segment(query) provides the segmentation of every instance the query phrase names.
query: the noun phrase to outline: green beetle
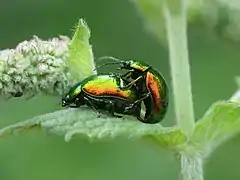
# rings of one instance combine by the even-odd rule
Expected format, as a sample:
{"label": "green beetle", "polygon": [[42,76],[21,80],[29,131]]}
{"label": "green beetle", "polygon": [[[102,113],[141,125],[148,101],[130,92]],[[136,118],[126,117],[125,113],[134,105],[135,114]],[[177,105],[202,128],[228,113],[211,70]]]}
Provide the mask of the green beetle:
{"label": "green beetle", "polygon": [[113,74],[109,75],[92,75],[86,78],[82,81],[73,86],[69,91],[62,99],[62,107],[72,107],[76,108],[86,104],[95,110],[106,110],[110,112],[114,117],[123,117],[115,114],[116,113],[124,115],[131,115],[137,117],[138,120],[143,121],[141,117],[141,104],[137,104],[137,105],[131,108],[125,109],[136,101],[138,97],[137,94],[137,90],[134,85],[128,89],[120,89],[125,86],[125,81],[122,80],[118,74]]}
{"label": "green beetle", "polygon": [[119,60],[113,57],[103,57],[99,59],[110,59],[116,61],[114,62],[106,63],[100,66],[111,64],[118,64],[120,69],[125,69],[129,71],[121,75],[121,78],[125,81],[126,85],[121,89],[127,89],[133,87],[131,86],[136,86],[138,89],[138,93],[143,96],[128,107],[126,107],[126,110],[130,109],[142,101],[144,102],[146,109],[144,120],[144,122],[149,123],[157,123],[163,120],[166,114],[168,106],[169,100],[168,93],[169,95],[169,89],[167,84],[164,78],[161,73],[156,70],[146,63],[132,60],[127,61]]}

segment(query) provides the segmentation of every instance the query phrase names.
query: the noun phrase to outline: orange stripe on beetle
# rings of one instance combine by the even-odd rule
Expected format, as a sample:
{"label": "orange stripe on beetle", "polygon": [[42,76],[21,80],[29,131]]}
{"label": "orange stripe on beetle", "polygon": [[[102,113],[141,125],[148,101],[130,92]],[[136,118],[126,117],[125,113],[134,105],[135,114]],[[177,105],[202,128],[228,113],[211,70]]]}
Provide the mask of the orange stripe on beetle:
{"label": "orange stripe on beetle", "polygon": [[88,85],[88,87],[83,89],[85,90],[85,91],[91,94],[93,94],[97,96],[112,95],[125,98],[129,97],[129,92],[127,91],[120,90],[116,90],[116,88],[111,87],[107,87],[103,85]]}
{"label": "orange stripe on beetle", "polygon": [[157,83],[155,79],[153,74],[148,72],[146,78],[146,83],[147,87],[151,94],[154,102],[154,106],[155,112],[158,112],[156,113],[160,112],[160,105],[162,104],[158,103],[161,101],[161,96],[159,92],[159,83]]}

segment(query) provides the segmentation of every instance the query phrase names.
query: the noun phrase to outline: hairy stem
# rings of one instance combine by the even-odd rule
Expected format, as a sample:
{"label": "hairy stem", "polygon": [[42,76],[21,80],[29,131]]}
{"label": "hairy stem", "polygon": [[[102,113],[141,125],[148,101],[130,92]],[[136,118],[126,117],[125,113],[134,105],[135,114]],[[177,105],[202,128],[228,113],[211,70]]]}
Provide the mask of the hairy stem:
{"label": "hairy stem", "polygon": [[197,155],[189,156],[184,154],[180,156],[181,168],[182,179],[185,180],[203,180],[203,161],[201,157]]}
{"label": "hairy stem", "polygon": [[[163,9],[166,25],[168,43],[170,55],[170,61],[171,73],[173,88],[174,101],[177,123],[181,129],[185,131],[190,136],[194,128],[194,114],[192,97],[191,86],[190,70],[189,63],[187,41],[187,20],[186,16],[187,12],[187,4],[185,0],[179,0],[177,6],[171,7],[171,4],[166,1],[163,7]],[[181,171],[181,175],[183,180],[203,180],[203,169],[202,158],[196,154],[190,155],[183,153],[180,157]]]}
{"label": "hairy stem", "polygon": [[181,0],[179,6],[178,12],[173,12],[165,0],[164,9],[163,9],[166,25],[168,43],[170,54],[170,60],[171,74],[173,87],[173,91],[175,110],[176,115],[177,123],[181,129],[183,129],[186,133],[191,134],[194,126],[194,116],[191,86],[190,71],[188,55],[187,38],[187,32],[186,3],[184,0]]}

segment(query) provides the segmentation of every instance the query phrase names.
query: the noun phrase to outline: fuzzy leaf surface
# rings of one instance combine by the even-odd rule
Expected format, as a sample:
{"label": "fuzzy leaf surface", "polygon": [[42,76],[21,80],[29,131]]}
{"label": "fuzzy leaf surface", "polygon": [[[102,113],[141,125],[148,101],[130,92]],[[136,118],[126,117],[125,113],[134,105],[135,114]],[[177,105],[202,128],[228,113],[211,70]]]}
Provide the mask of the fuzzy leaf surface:
{"label": "fuzzy leaf surface", "polygon": [[101,117],[97,117],[96,112],[86,107],[86,108],[83,107],[78,109],[70,109],[55,111],[55,112],[35,117],[29,120],[24,121],[14,125],[11,125],[0,130],[0,138],[4,137],[7,135],[13,135],[21,131],[25,131],[34,128],[41,128],[49,133],[64,136],[66,141],[70,141],[73,137],[80,136],[84,136],[92,140],[108,139],[110,140],[116,137],[120,136],[130,138],[149,138],[157,140],[158,145],[164,147],[168,147],[173,148],[182,144],[185,143],[186,139],[185,134],[179,129],[175,127],[168,128],[164,127],[159,124],[145,124],[138,121],[134,119],[126,118],[113,118],[105,114],[101,113]]}
{"label": "fuzzy leaf surface", "polygon": [[240,107],[239,103],[236,103],[228,101],[219,101],[221,102],[214,103],[209,109],[203,117],[203,118],[198,121],[195,127],[194,133],[193,134],[191,138],[191,143],[193,143],[198,147],[202,148],[203,147],[207,154],[208,154],[225,141],[229,140],[231,138],[236,135],[240,132]]}

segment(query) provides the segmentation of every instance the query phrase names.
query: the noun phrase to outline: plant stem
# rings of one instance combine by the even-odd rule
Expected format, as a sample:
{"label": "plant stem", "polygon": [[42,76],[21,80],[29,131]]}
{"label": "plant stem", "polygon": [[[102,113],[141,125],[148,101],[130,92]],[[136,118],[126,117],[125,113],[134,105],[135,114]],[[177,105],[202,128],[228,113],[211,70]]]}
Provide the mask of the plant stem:
{"label": "plant stem", "polygon": [[184,154],[180,156],[181,168],[182,179],[185,180],[204,180],[203,175],[203,161],[201,157],[197,155],[189,156]]}
{"label": "plant stem", "polygon": [[194,127],[194,116],[192,96],[191,87],[190,70],[188,57],[187,36],[187,22],[186,13],[187,5],[184,0],[180,0],[178,11],[171,11],[171,7],[169,7],[166,0],[164,4],[163,9],[165,19],[167,34],[168,43],[170,54],[169,53],[170,59],[171,75],[172,79],[173,91],[175,110],[177,122],[180,128],[184,130],[188,135],[191,134]]}
{"label": "plant stem", "polygon": [[[163,9],[166,25],[168,43],[170,54],[170,62],[173,90],[174,101],[177,123],[182,130],[190,136],[194,128],[194,114],[192,97],[190,71],[188,54],[187,39],[187,4],[185,0],[179,0],[178,6],[171,7],[171,4],[168,4],[167,0],[165,0],[165,5],[164,3]],[[180,159],[182,180],[203,180],[203,169],[202,158],[197,154],[190,155],[186,152],[181,154]]]}

